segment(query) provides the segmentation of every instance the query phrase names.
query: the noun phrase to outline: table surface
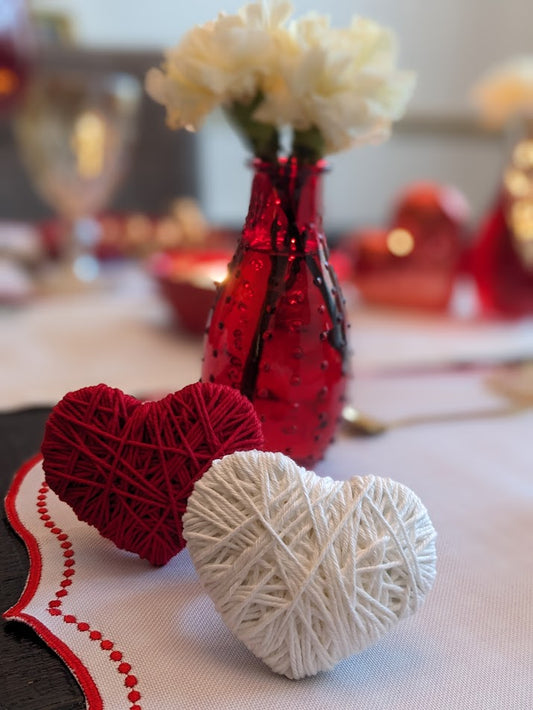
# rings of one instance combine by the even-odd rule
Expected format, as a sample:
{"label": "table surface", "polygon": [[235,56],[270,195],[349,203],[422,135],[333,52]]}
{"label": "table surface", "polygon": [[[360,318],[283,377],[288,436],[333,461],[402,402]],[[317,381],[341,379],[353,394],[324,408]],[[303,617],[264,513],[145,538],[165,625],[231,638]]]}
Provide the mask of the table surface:
{"label": "table surface", "polygon": [[[527,444],[533,424],[531,411],[513,417],[417,427],[391,432],[379,438],[363,440],[339,437],[316,472],[341,478],[366,473],[389,476],[410,485],[427,505],[439,535],[439,570],[437,584],[407,636],[411,646],[394,648],[394,639],[383,647],[384,667],[404,677],[396,705],[386,704],[376,685],[372,708],[450,708],[468,710],[525,710],[533,707],[533,563],[530,552],[533,529],[533,456]],[[2,316],[0,350],[8,355],[0,377],[0,484],[4,495],[18,466],[38,451],[49,408],[66,390],[103,381],[133,393],[171,391],[197,379],[201,341],[171,328],[168,312],[144,281],[128,280],[120,286],[98,294],[45,299]],[[356,310],[352,317],[356,372],[350,391],[359,406],[382,416],[461,410],[499,405],[502,401],[483,386],[486,369],[438,370],[442,359],[472,360],[533,354],[532,322],[490,323]],[[74,710],[85,706],[83,695],[69,671],[29,629],[20,623],[3,623],[0,650],[0,709]],[[0,599],[2,612],[15,602],[23,589],[28,564],[24,546],[10,528],[3,513],[0,540]],[[361,698],[378,678],[369,655]]]}

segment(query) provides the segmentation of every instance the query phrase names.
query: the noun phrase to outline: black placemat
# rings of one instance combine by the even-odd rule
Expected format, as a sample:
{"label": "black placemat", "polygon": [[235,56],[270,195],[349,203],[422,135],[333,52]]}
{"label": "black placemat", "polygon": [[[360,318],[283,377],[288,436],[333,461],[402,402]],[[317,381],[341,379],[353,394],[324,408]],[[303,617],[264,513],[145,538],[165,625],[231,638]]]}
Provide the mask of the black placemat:
{"label": "black placemat", "polygon": [[[86,707],[83,693],[67,667],[39,638],[26,624],[12,621],[6,623],[2,618],[0,638],[0,710],[80,710]],[[14,474],[23,463],[39,451],[45,422],[50,409],[27,409],[17,412],[0,414],[0,485],[1,501],[0,542],[0,612],[4,611],[17,601],[24,587],[28,571],[28,559],[24,544],[12,530],[7,521],[3,501]]]}

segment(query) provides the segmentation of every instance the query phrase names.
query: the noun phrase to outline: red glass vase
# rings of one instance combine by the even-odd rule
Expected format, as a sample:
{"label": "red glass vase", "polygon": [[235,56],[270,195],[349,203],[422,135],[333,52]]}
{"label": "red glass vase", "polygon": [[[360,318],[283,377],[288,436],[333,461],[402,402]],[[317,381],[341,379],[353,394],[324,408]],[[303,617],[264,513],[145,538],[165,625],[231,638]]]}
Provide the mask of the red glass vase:
{"label": "red glass vase", "polygon": [[281,451],[303,465],[310,466],[321,458],[333,438],[343,404],[348,372],[348,357],[344,301],[333,269],[328,260],[328,249],[322,225],[322,180],[325,164],[302,165],[292,158],[273,163],[253,161],[254,174],[248,216],[235,254],[229,266],[228,276],[219,288],[206,333],[201,380],[229,385],[238,389],[253,402],[263,425],[266,450]]}
{"label": "red glass vase", "polygon": [[482,225],[477,242],[472,251],[472,267],[482,308],[488,314],[513,317],[533,314],[533,266],[516,247],[516,237],[509,225],[507,216],[506,199],[502,196],[497,200],[494,208]]}
{"label": "red glass vase", "polygon": [[504,171],[501,188],[492,209],[482,222],[471,256],[471,265],[478,289],[481,306],[486,313],[513,317],[533,314],[533,118],[527,117],[519,122],[518,131],[513,125],[513,140],[509,160]]}

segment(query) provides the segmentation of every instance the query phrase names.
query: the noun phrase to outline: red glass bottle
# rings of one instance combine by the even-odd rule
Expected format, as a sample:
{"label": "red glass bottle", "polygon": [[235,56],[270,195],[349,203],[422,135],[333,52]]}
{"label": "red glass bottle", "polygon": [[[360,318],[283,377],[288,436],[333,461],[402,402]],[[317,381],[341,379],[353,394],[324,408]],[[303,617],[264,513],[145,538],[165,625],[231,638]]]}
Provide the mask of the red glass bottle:
{"label": "red glass bottle", "polygon": [[310,466],[322,457],[334,434],[342,408],[348,372],[348,357],[344,301],[334,272],[328,260],[328,249],[322,225],[322,179],[325,164],[302,165],[291,158],[275,163],[253,161],[254,175],[248,216],[235,254],[229,266],[229,274],[219,289],[208,327],[205,341],[202,379],[232,386],[244,393],[254,404],[263,425],[266,450],[281,451],[303,465]]}
{"label": "red glass bottle", "polygon": [[529,116],[522,118],[512,130],[513,140],[509,160],[503,174],[502,185],[492,210],[482,222],[471,256],[472,269],[477,284],[480,301],[485,313],[514,317],[533,314],[533,119]]}

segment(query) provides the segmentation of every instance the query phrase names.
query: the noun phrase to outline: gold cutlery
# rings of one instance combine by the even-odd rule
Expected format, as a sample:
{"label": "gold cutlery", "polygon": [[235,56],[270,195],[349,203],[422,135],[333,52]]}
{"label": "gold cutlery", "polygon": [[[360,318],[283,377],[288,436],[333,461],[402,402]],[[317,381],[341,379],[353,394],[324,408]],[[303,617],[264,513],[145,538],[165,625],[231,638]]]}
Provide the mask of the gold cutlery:
{"label": "gold cutlery", "polygon": [[389,420],[384,420],[371,416],[352,405],[346,405],[342,411],[342,421],[344,430],[354,436],[375,436],[397,428],[418,425],[479,419],[498,418],[516,414],[533,407],[533,362],[528,362],[517,367],[499,369],[490,374],[485,380],[485,385],[493,392],[506,398],[508,402],[500,406],[477,408],[468,410],[410,415]]}

